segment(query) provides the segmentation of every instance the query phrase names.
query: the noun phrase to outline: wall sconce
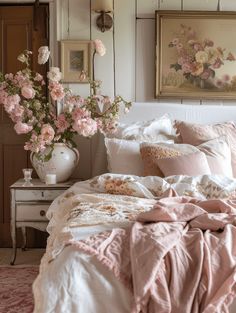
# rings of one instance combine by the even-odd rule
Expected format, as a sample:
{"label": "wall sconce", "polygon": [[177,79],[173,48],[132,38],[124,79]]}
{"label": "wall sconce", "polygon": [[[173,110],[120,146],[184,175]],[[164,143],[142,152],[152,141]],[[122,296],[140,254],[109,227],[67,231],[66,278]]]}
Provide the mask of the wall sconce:
{"label": "wall sconce", "polygon": [[92,10],[96,12],[101,14],[97,17],[96,23],[97,27],[103,32],[104,32],[110,29],[113,25],[113,20],[111,16],[107,13],[111,13],[113,10],[113,1],[111,0],[92,0]]}

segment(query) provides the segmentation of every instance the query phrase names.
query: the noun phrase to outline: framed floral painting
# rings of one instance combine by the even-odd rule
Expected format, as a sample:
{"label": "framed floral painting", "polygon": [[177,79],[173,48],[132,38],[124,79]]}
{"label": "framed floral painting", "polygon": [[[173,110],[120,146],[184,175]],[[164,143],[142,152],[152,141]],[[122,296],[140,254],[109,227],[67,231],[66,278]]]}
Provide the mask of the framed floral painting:
{"label": "framed floral painting", "polygon": [[236,42],[235,38],[236,20],[236,12],[226,12],[164,11],[156,11],[156,97],[170,97],[206,99],[236,99]]}
{"label": "framed floral painting", "polygon": [[[92,41],[65,40],[61,40],[61,68],[63,76],[62,82],[83,83],[88,83],[88,79],[92,77],[92,68],[91,64],[92,58]],[[82,80],[80,78],[83,72],[87,78]]]}

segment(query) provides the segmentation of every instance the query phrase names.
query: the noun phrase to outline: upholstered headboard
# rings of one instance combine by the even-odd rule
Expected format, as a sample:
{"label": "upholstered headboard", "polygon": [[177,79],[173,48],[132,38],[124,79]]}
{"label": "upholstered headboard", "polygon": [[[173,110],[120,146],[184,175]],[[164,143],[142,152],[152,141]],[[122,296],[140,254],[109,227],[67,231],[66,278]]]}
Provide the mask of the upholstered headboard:
{"label": "upholstered headboard", "polygon": [[[205,124],[210,123],[214,123],[232,120],[236,121],[236,106],[232,105],[196,105],[172,103],[157,103],[153,102],[149,103],[134,103],[128,115],[121,114],[121,123],[131,124],[132,122],[148,120],[161,116],[167,113],[173,120],[176,119]],[[99,174],[106,172],[106,156],[103,136],[99,135],[90,140],[82,138],[78,138],[78,146],[81,156],[79,164],[79,169],[75,172],[74,176],[86,179]]]}

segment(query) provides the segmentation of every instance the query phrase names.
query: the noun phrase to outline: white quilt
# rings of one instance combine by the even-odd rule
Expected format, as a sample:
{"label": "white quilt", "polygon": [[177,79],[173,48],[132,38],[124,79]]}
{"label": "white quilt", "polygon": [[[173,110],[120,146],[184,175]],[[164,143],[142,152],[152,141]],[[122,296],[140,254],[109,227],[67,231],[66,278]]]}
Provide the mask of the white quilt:
{"label": "white quilt", "polygon": [[[130,308],[132,297],[128,290],[114,277],[112,273],[106,270],[95,258],[77,251],[75,246],[69,245],[70,240],[79,240],[92,234],[116,227],[125,227],[134,221],[138,213],[151,209],[157,198],[164,195],[168,196],[174,194],[198,197],[202,199],[213,198],[235,198],[236,180],[218,176],[199,176],[195,177],[175,176],[164,179],[157,177],[141,177],[112,174],[105,174],[87,181],[77,183],[54,201],[47,214],[50,221],[48,226],[49,236],[46,252],[41,262],[40,272],[33,286],[35,301],[34,313],[110,313],[130,313]],[[236,313],[236,305],[232,305],[231,313]]]}

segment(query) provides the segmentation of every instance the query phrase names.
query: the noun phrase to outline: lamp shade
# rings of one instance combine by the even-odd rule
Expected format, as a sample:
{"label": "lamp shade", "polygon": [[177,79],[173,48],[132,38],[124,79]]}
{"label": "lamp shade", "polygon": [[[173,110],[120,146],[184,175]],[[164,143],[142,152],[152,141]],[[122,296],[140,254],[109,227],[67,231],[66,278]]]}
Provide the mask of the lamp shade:
{"label": "lamp shade", "polygon": [[108,12],[112,12],[113,10],[113,1],[111,0],[92,0],[92,5],[91,3],[92,9],[92,10],[100,12],[101,11]]}

